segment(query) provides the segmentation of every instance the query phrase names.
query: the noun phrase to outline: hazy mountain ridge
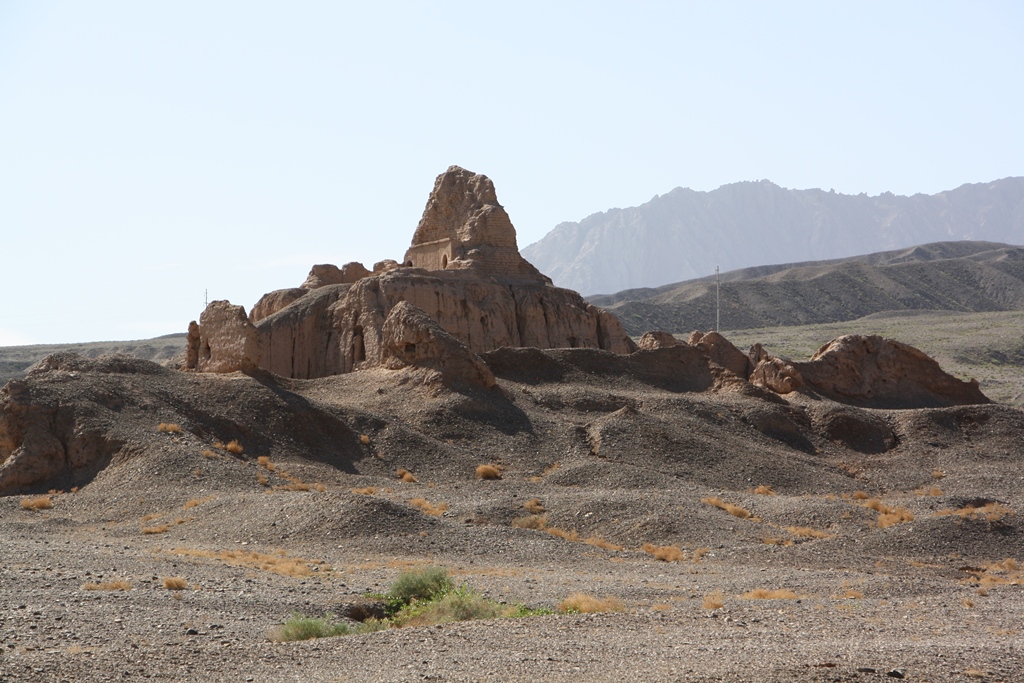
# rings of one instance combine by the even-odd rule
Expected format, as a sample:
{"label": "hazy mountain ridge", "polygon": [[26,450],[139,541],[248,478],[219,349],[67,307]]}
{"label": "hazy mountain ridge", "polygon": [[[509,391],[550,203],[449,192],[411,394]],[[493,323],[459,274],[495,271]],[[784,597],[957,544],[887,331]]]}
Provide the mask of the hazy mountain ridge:
{"label": "hazy mountain ridge", "polygon": [[545,238],[522,249],[523,255],[556,283],[588,295],[657,286],[712,274],[717,264],[724,272],[764,264],[832,259],[940,241],[965,239],[1009,243],[1020,242],[1024,233],[1024,178],[1017,177],[979,184],[969,184],[933,195],[848,195],[817,189],[790,191],[766,180],[726,185],[707,193],[679,187],[640,206],[595,213],[579,222],[560,223]]}
{"label": "hazy mountain ridge", "polygon": [[151,339],[57,344],[44,344],[0,347],[0,387],[12,378],[22,377],[31,366],[48,355],[61,352],[74,352],[86,358],[95,358],[105,354],[119,353],[167,365],[174,365],[183,360],[187,336],[183,333],[173,333]]}
{"label": "hazy mountain ridge", "polygon": [[[986,242],[953,242],[924,245],[906,249],[830,261],[748,269],[722,274],[721,297],[721,328],[732,329],[814,324],[851,320],[882,311],[917,310],[940,310],[970,312],[1024,310],[1024,248]],[[716,293],[713,276],[652,289],[633,290],[610,296],[590,298],[593,304],[604,306],[619,317],[631,335],[655,328],[678,333],[715,328]]]}

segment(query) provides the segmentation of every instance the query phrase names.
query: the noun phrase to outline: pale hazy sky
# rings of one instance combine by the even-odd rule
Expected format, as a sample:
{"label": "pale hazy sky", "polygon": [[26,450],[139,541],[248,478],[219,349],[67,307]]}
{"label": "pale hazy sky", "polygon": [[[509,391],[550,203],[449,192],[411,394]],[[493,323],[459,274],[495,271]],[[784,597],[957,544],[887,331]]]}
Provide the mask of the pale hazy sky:
{"label": "pale hazy sky", "polygon": [[1015,1],[745,2],[420,2],[90,1],[0,0],[0,254],[5,295],[0,299],[0,345],[146,338],[184,330],[201,312],[205,294],[251,307],[263,292],[301,284],[312,264],[402,258],[436,175],[454,163],[491,177],[525,247],[559,224],[614,207],[635,206],[679,186],[708,191],[726,183],[767,178],[788,188],[833,188],[841,193],[928,193],[1024,173],[1024,3]]}

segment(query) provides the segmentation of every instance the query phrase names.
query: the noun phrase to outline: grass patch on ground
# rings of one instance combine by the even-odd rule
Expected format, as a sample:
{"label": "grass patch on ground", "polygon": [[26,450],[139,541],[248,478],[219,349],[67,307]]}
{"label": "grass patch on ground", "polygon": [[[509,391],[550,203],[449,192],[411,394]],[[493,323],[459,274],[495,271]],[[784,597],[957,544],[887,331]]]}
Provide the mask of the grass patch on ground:
{"label": "grass patch on ground", "polygon": [[23,509],[30,510],[38,510],[49,509],[53,507],[52,500],[49,495],[30,498],[24,498],[20,501],[20,505]]}
{"label": "grass patch on ground", "polygon": [[708,498],[703,498],[702,502],[713,506],[723,510],[736,517],[743,519],[750,519],[753,521],[760,521],[752,516],[750,512],[743,508],[724,501],[716,497],[710,497]]}
{"label": "grass patch on ground", "polygon": [[256,569],[285,576],[301,578],[312,576],[317,573],[331,571],[330,567],[320,560],[312,560],[296,557],[290,557],[283,551],[278,551],[274,554],[260,553],[255,551],[233,550],[212,551],[192,548],[176,548],[168,552],[177,555],[182,556],[217,560],[231,566],[238,566]]}
{"label": "grass patch on ground", "polygon": [[471,620],[505,618],[518,618],[554,613],[552,609],[532,608],[522,605],[501,603],[490,599],[467,585],[457,585],[446,569],[439,567],[421,567],[402,572],[384,594],[372,596],[384,602],[385,619],[368,619],[360,623],[337,622],[331,614],[316,618],[295,614],[270,634],[270,640],[291,641],[368,632],[410,626],[429,626]]}
{"label": "grass patch on ground", "polygon": [[641,546],[643,551],[651,555],[657,560],[667,562],[678,562],[683,560],[683,552],[678,546],[668,545],[664,546],[660,546],[649,543],[645,543]]}
{"label": "grass patch on ground", "polygon": [[573,593],[560,602],[557,608],[559,612],[569,614],[585,614],[605,612],[621,612],[625,609],[621,600],[611,595],[601,599],[582,593]]}
{"label": "grass patch on ground", "polygon": [[86,583],[81,586],[81,590],[92,591],[126,591],[131,589],[131,585],[128,581],[122,579],[113,581],[94,583]]}

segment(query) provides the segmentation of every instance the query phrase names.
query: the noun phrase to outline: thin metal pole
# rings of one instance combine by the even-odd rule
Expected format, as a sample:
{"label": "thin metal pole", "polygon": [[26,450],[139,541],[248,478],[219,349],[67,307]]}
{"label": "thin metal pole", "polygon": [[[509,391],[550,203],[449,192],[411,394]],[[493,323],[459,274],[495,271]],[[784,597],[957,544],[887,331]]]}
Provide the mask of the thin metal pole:
{"label": "thin metal pole", "polygon": [[719,266],[716,264],[716,326],[715,331],[720,333],[720,275]]}

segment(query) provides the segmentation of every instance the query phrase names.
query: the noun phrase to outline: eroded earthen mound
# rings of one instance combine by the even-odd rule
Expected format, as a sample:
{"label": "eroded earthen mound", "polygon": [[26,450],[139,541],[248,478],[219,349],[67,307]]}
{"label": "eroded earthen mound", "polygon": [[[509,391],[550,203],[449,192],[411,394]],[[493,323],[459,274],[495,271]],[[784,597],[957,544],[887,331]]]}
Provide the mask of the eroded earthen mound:
{"label": "eroded earthen mound", "polygon": [[938,363],[920,350],[897,341],[876,336],[846,335],[823,345],[809,362],[792,364],[809,388],[836,401],[868,407],[889,408],[919,408],[988,403],[976,380],[965,382],[942,371]]}

